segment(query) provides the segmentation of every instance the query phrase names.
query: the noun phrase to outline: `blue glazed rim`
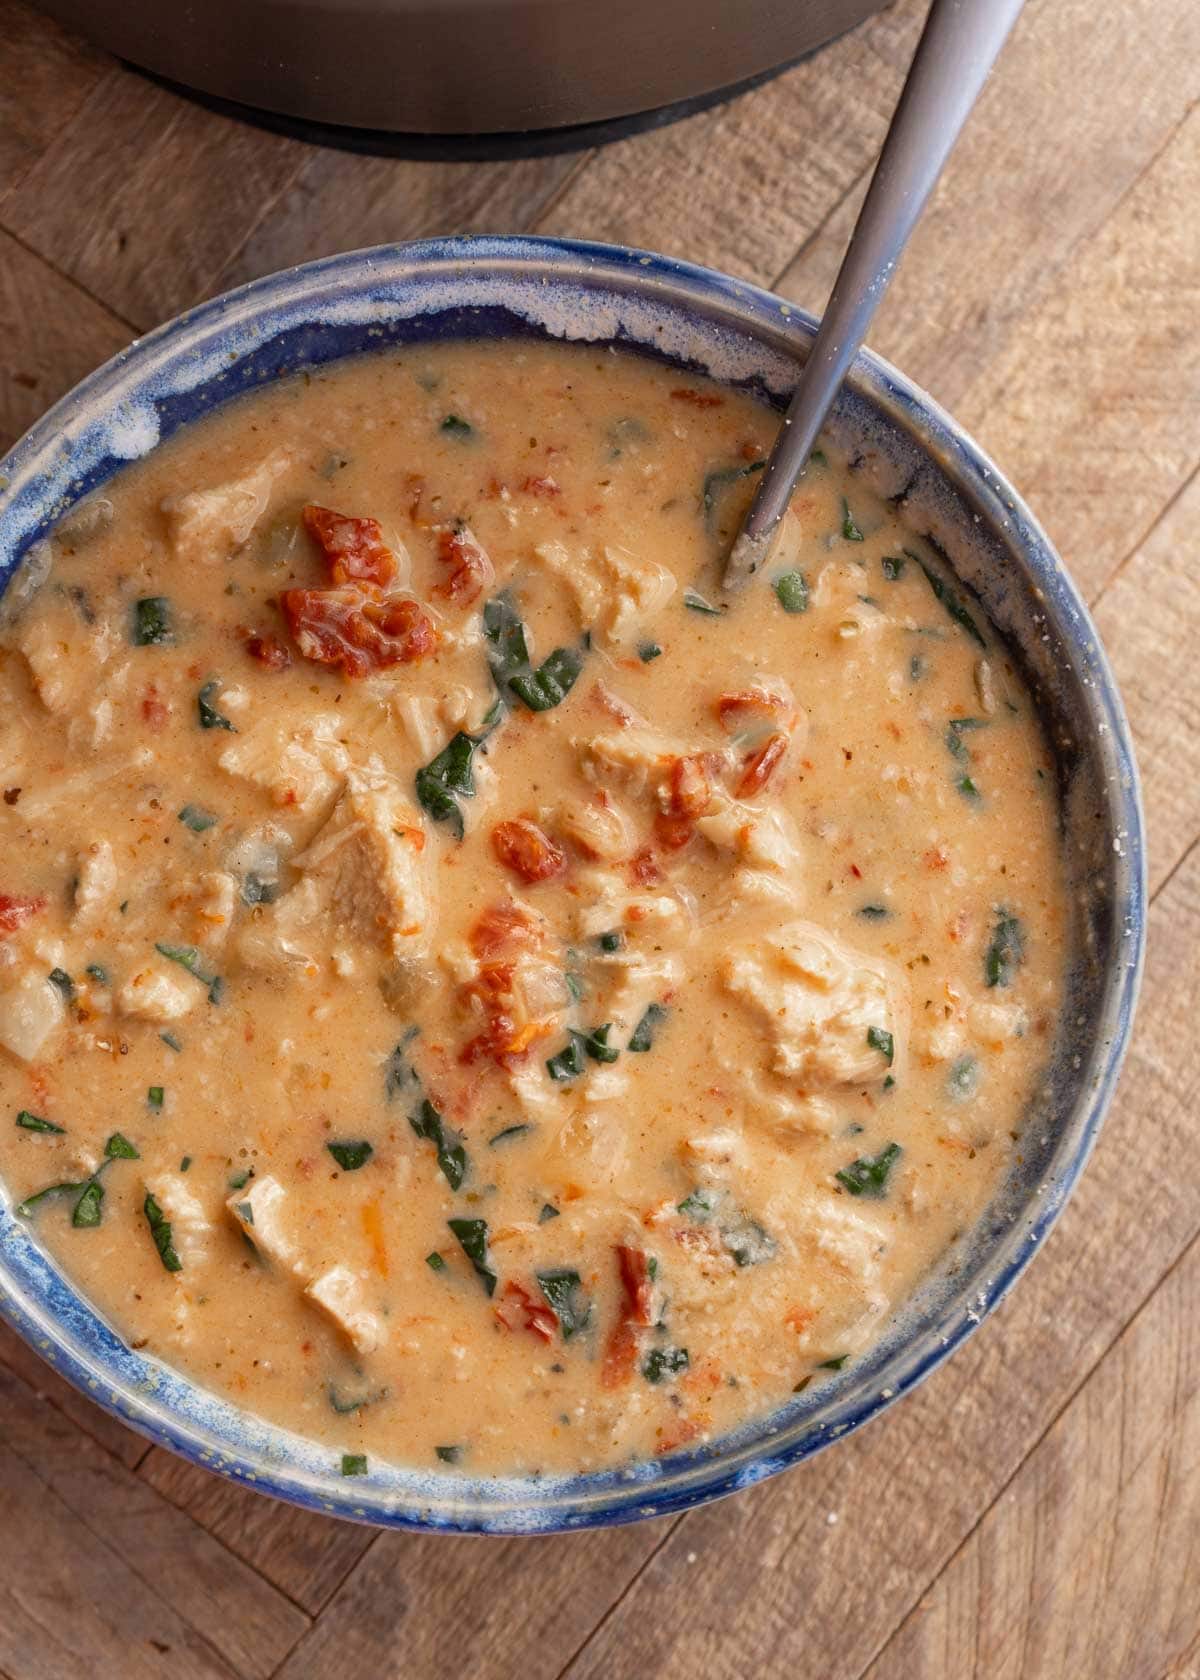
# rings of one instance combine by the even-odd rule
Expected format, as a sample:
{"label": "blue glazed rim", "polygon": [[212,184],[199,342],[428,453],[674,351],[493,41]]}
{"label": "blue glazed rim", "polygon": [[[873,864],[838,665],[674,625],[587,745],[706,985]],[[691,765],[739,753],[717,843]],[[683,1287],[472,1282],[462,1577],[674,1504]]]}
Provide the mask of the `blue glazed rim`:
{"label": "blue glazed rim", "polygon": [[[1111,670],[1083,602],[1037,522],[984,453],[923,393],[877,356],[860,354],[832,423],[857,449],[856,466],[895,494],[916,529],[935,539],[979,596],[1039,696],[1061,772],[1065,837],[1080,905],[1079,955],[1054,1059],[1022,1134],[1022,1155],[982,1219],[947,1255],[870,1355],[773,1412],[708,1445],[647,1463],[578,1477],[481,1479],[374,1464],[367,1478],[341,1479],[337,1452],[263,1423],[128,1347],[49,1261],[0,1188],[0,1313],[79,1390],[156,1442],[212,1470],[304,1507],[382,1526],[439,1532],[538,1533],[617,1523],[676,1512],[765,1479],[860,1426],[930,1373],[1006,1294],[1052,1227],[1086,1163],[1111,1098],[1130,1031],[1143,961],[1146,892],[1143,823],[1132,743]],[[768,293],[709,270],[642,251],[563,240],[465,237],[346,253],[259,280],[192,310],[121,352],[62,399],[0,463],[0,588],[30,548],[73,503],[126,463],[213,407],[278,375],[371,349],[448,337],[557,337],[628,349],[711,374],[782,405],[814,333],[813,318]]]}

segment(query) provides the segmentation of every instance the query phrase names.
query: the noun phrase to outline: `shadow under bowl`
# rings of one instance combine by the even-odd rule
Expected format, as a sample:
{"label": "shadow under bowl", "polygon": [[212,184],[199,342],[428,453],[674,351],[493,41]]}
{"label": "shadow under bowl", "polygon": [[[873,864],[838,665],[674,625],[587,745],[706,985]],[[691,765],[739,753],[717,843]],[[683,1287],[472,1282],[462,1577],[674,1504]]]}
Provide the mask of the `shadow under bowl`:
{"label": "shadow under bowl", "polygon": [[[1025,1122],[1021,1149],[980,1222],[948,1252],[867,1356],[773,1411],[706,1445],[652,1461],[574,1477],[483,1478],[373,1463],[369,1476],[344,1480],[332,1451],[257,1418],[126,1345],[47,1257],[0,1189],[0,1311],[47,1360],[87,1395],[158,1443],[235,1480],[318,1511],[393,1527],[456,1532],[523,1533],[565,1530],[668,1514],[754,1483],[804,1458],[865,1422],[916,1384],[968,1335],[1020,1275],[1051,1228],[1086,1162],[1114,1088],[1135,1005],[1144,940],[1145,886],[1142,819],[1132,744],[1112,675],[1083,601],[1031,514],[983,453],[932,401],[877,356],[860,354],[829,425],[856,465],[977,594],[1034,693],[1059,773],[1064,846],[1076,923],[1068,986],[1051,1061]],[[59,402],[0,463],[0,587],[29,550],[78,499],[183,426],[265,382],[346,356],[439,339],[552,338],[617,348],[705,374],[784,406],[813,337],[813,319],[777,298],[717,273],[635,250],[563,241],[458,238],[344,254],[269,277],[198,307],[129,347]]]}

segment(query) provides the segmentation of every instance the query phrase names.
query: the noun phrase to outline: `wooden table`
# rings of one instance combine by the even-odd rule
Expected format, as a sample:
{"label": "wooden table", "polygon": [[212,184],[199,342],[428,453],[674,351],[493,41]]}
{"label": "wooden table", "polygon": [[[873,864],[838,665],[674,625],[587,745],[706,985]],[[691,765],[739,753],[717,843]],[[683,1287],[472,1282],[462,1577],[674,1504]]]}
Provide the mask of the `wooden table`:
{"label": "wooden table", "polygon": [[[0,1337],[0,1671],[7,1680],[360,1676],[701,1680],[788,1679],[1193,1680],[1200,1672],[1200,916],[1200,235],[1200,7],[1195,0],[1031,0],[919,233],[871,339],[968,425],[1026,492],[1089,598],[1119,676],[1140,752],[1150,830],[1151,947],[1136,1040],[1098,1151],[1062,1223],[1014,1297],[917,1393],[852,1439],[768,1485],[681,1518],[570,1538],[481,1542],[377,1534],[287,1509],[186,1465],[128,1432],[66,1387],[11,1334]],[[92,366],[164,317],[242,279],[336,249],[454,230],[535,230],[647,245],[721,267],[820,308],[920,25],[918,0],[904,0],[808,64],[728,107],[591,155],[474,165],[418,164],[345,156],[246,129],[158,89],[13,3],[0,0],[0,433],[5,444]]]}

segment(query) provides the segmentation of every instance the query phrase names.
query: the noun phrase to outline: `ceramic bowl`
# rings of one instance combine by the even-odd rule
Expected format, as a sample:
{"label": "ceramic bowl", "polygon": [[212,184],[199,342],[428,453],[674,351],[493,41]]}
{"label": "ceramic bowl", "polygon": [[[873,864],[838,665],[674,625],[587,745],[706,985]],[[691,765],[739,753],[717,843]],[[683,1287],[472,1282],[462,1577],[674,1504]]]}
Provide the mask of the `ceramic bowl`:
{"label": "ceramic bowl", "polygon": [[[126,1345],[60,1272],[0,1191],[0,1311],[42,1355],[89,1396],[156,1442],[231,1478],[312,1509],[399,1528],[502,1533],[565,1530],[674,1512],[769,1477],[866,1422],[944,1360],[1004,1295],[1041,1246],[1086,1162],[1113,1090],[1133,1013],[1142,955],[1145,900],[1142,821],[1131,741],[1111,673],[1082,600],[1040,527],[988,459],[932,401],[878,357],[860,355],[831,423],[864,472],[898,504],[916,532],[930,535],[981,600],[1035,692],[1056,757],[1077,926],[1069,988],[1050,1069],[1030,1108],[1021,1149],[984,1218],[947,1254],[870,1354],[764,1417],[704,1446],[628,1467],[568,1478],[474,1478],[376,1463],[367,1477],[343,1480],[335,1453],[249,1415]],[[0,579],[6,582],[28,548],[83,495],[197,417],[274,378],[356,353],[445,338],[547,338],[622,348],[785,402],[813,336],[813,319],[775,297],[719,274],[635,250],[513,238],[448,240],[345,254],[275,275],[202,305],[128,348],[60,401],[0,465]]]}

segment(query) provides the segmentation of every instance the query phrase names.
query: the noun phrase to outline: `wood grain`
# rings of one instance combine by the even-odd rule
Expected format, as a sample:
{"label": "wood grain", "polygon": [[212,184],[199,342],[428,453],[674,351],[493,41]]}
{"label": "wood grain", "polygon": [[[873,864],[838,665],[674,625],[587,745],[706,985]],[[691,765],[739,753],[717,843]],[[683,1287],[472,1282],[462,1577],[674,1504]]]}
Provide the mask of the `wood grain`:
{"label": "wood grain", "polygon": [[[171,1673],[232,1674],[265,1680],[308,1625],[307,1618],[256,1574],[234,1559],[207,1533],[122,1466],[54,1408],[40,1406],[19,1378],[0,1366],[0,1438],[6,1466],[0,1477],[6,1501],[0,1545],[8,1554],[0,1571],[0,1591],[9,1596],[12,1618],[0,1614],[0,1661],[18,1665],[20,1675],[63,1673],[65,1649],[106,1651],[111,1673],[120,1673],[125,1646],[145,1659],[145,1672],[167,1672],[165,1664],[150,1667],[158,1641],[180,1656]],[[69,1602],[83,1594],[78,1624],[64,1615],[63,1594]],[[6,1646],[6,1628],[16,1628],[21,1621],[19,1644]],[[9,1517],[10,1487],[21,1502]],[[30,1535],[42,1536],[31,1557]]]}
{"label": "wood grain", "polygon": [[0,199],[14,187],[67,125],[111,64],[110,59],[16,0],[0,0]]}
{"label": "wood grain", "polygon": [[7,1325],[0,1323],[0,1367],[5,1367],[25,1384],[37,1405],[53,1407],[131,1471],[142,1461],[149,1449],[147,1441],[88,1399],[68,1382]]}
{"label": "wood grain", "polygon": [[[131,325],[143,331],[205,296],[276,195],[288,184],[307,151],[299,142],[259,132],[186,101],[122,68],[113,68],[27,175],[5,206],[4,223],[26,243]],[[102,133],[105,144],[93,148],[92,137]]]}
{"label": "wood grain", "polygon": [[0,447],[7,448],[46,408],[91,369],[124,346],[131,335],[123,323],[0,229],[0,338],[9,349],[0,360]]}

